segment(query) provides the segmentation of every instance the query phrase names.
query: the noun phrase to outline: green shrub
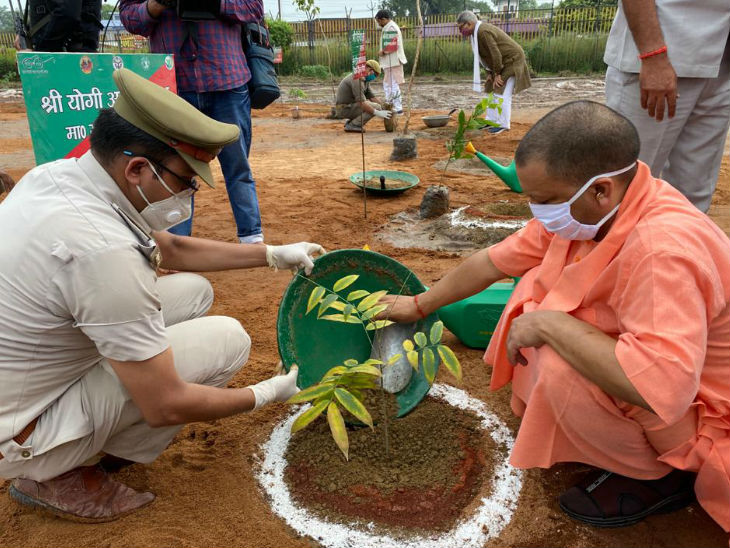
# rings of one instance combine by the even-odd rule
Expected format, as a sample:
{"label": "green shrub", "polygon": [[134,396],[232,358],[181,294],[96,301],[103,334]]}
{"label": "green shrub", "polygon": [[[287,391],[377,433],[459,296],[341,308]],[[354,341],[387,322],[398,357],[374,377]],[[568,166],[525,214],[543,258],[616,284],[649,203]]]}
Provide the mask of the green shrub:
{"label": "green shrub", "polygon": [[14,49],[13,51],[0,55],[0,77],[4,82],[19,81],[20,77],[18,72]]}
{"label": "green shrub", "polygon": [[292,44],[294,36],[294,31],[292,26],[288,22],[278,19],[267,19],[266,22],[268,26],[271,41],[273,45],[286,49]]}
{"label": "green shrub", "polygon": [[321,65],[302,65],[298,72],[298,76],[320,79],[329,79],[329,71],[328,67]]}

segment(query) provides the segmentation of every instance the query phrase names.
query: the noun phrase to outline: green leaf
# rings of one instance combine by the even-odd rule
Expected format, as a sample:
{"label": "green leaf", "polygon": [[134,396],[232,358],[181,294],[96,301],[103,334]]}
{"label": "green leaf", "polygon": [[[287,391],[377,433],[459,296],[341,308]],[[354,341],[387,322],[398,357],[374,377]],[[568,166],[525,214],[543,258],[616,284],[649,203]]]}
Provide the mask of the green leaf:
{"label": "green leaf", "polygon": [[355,307],[351,304],[347,303],[349,304],[346,304],[343,311],[343,315],[346,323],[347,322],[355,310]]}
{"label": "green leaf", "polygon": [[415,371],[418,371],[418,365],[419,355],[417,351],[413,350],[412,351],[408,351],[406,354],[407,359],[410,364]]}
{"label": "green leaf", "polygon": [[422,364],[423,362],[423,372],[426,379],[431,385],[435,379],[436,371],[436,361],[433,350],[430,348],[425,348],[423,351]]}
{"label": "green leaf", "polygon": [[327,408],[327,418],[334,441],[342,452],[347,460],[349,460],[348,451],[349,453],[349,441],[343,418],[335,402],[330,402]]}
{"label": "green leaf", "polygon": [[398,361],[400,358],[401,360],[402,355],[401,353],[397,353],[389,358],[387,362],[387,365],[392,365]]}
{"label": "green leaf", "polygon": [[317,418],[328,406],[330,404],[330,400],[324,400],[306,410],[296,419],[292,425],[291,432],[294,433],[304,428]]}
{"label": "green leaf", "polygon": [[443,321],[437,321],[432,325],[429,338],[430,340],[430,344],[433,345],[438,344],[441,340],[443,333]]}
{"label": "green leaf", "polygon": [[359,362],[355,359],[350,358],[352,359],[347,359],[343,362],[345,366],[349,367],[353,367],[357,365],[358,365]]}
{"label": "green leaf", "polygon": [[427,339],[424,333],[422,332],[416,332],[414,335],[414,339],[419,348],[422,348],[427,345]]}
{"label": "green leaf", "polygon": [[300,403],[313,400],[329,392],[331,392],[335,389],[330,385],[324,385],[318,384],[305,389],[292,396],[286,403],[294,404],[295,403]]}
{"label": "green leaf", "polygon": [[338,296],[335,294],[329,294],[324,298],[320,304],[317,317],[320,318],[325,311],[335,302],[338,300]]}
{"label": "green leaf", "polygon": [[466,123],[466,115],[463,109],[459,111],[458,118],[458,123],[460,128],[464,127]]}
{"label": "green leaf", "polygon": [[444,345],[439,345],[437,348],[438,353],[444,365],[451,374],[459,381],[462,379],[462,371],[460,363],[453,351],[448,347]]}
{"label": "green leaf", "polygon": [[337,300],[330,305],[330,308],[332,308],[341,312],[345,312],[344,311],[348,305],[344,302],[339,300]]}
{"label": "green leaf", "polygon": [[369,359],[362,363],[362,365],[382,365],[384,361],[376,359],[372,358],[369,358]]}
{"label": "green leaf", "polygon": [[359,275],[354,274],[350,275],[344,277],[340,279],[334,284],[332,288],[334,292],[338,292],[348,287],[358,279]]}
{"label": "green leaf", "polygon": [[325,288],[320,286],[316,286],[312,291],[309,297],[307,307],[306,314],[308,314],[320,301],[325,293]]}
{"label": "green leaf", "polygon": [[370,414],[361,402],[345,389],[341,388],[336,388],[335,392],[335,396],[345,410],[346,410],[362,422],[373,428],[373,422]]}
{"label": "green leaf", "polygon": [[382,305],[376,305],[363,312],[361,315],[361,320],[365,321],[369,320],[385,310],[390,306],[387,303]]}
{"label": "green leaf", "polygon": [[341,375],[341,374],[346,372],[347,368],[341,365],[340,366],[336,366],[327,371],[323,377],[323,379],[330,376]]}
{"label": "green leaf", "polygon": [[372,321],[366,325],[365,329],[369,331],[374,330],[380,329],[386,327],[395,323],[394,321],[388,320],[378,320],[376,321]]}
{"label": "green leaf", "polygon": [[413,342],[409,339],[407,339],[402,342],[403,349],[409,352],[414,350],[414,346]]}
{"label": "green leaf", "polygon": [[354,316],[350,316],[346,318],[343,314],[332,314],[328,315],[323,315],[320,319],[345,323],[354,324],[362,324],[362,321],[358,318]]}
{"label": "green leaf", "polygon": [[374,376],[368,375],[363,376],[349,377],[342,377],[338,382],[338,384],[345,386],[349,389],[375,389],[379,387]]}
{"label": "green leaf", "polygon": [[362,312],[377,304],[378,300],[387,294],[387,290],[382,290],[370,294],[370,295],[365,298],[358,304],[357,309],[360,312]]}
{"label": "green leaf", "polygon": [[366,290],[357,290],[352,292],[347,295],[347,299],[348,301],[352,301],[360,299],[370,294],[370,292]]}
{"label": "green leaf", "polygon": [[359,365],[354,367],[349,370],[349,373],[360,373],[375,376],[380,376],[381,374],[380,370],[376,367],[371,365]]}

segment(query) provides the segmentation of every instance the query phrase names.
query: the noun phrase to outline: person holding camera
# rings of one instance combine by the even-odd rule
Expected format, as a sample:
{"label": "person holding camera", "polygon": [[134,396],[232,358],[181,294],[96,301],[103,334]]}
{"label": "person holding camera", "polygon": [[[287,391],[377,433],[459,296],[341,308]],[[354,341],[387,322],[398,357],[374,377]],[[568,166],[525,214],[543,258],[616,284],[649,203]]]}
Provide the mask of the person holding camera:
{"label": "person holding camera", "polygon": [[[240,139],[222,149],[219,158],[237,228],[238,240],[242,243],[263,243],[263,235],[255,182],[248,159],[251,143],[250,99],[247,84],[251,76],[241,44],[241,25],[262,20],[264,13],[262,0],[223,0],[212,9],[211,2],[200,2],[192,12],[207,18],[193,21],[179,17],[179,0],[120,0],[120,14],[122,23],[129,32],[150,38],[150,52],[174,54],[176,69],[178,94],[205,114],[216,120],[236,125],[240,130]],[[181,235],[190,235],[192,231],[192,218],[172,228],[171,232]]]}

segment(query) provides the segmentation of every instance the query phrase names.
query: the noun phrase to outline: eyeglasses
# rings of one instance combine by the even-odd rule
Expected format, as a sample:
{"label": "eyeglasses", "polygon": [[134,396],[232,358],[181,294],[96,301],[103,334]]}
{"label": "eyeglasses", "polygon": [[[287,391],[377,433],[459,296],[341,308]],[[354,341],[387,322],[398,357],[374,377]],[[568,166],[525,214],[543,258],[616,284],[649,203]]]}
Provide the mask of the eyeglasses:
{"label": "eyeglasses", "polygon": [[190,177],[184,177],[179,175],[164,165],[163,163],[144,154],[136,153],[129,151],[124,151],[123,153],[128,156],[138,156],[146,159],[158,168],[169,173],[179,180],[185,187],[191,189],[195,194],[199,189],[199,184],[197,181],[196,176]]}

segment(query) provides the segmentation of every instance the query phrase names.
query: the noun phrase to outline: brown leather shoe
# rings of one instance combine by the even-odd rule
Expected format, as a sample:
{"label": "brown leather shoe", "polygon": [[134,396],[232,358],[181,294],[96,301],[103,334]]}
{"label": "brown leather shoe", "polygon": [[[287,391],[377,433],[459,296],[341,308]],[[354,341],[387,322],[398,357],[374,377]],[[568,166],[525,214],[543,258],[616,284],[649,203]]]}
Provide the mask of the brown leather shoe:
{"label": "brown leather shoe", "polygon": [[88,467],[79,467],[50,480],[39,482],[27,479],[14,479],[9,490],[9,495],[19,503],[65,519],[78,522],[97,523],[112,521],[154,501],[155,495],[149,492],[138,492],[111,478],[99,465]]}

